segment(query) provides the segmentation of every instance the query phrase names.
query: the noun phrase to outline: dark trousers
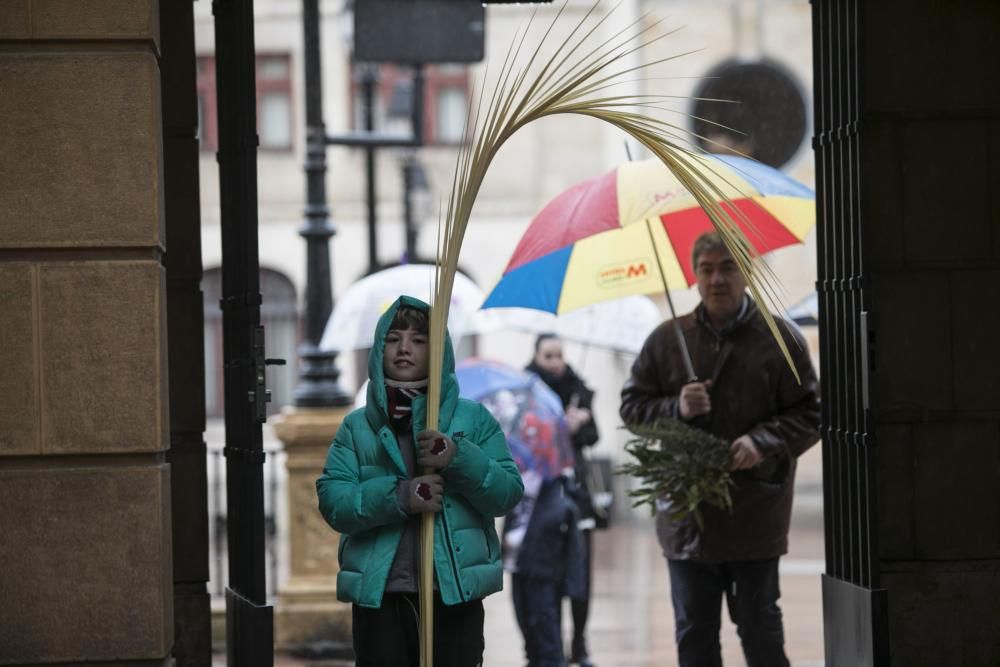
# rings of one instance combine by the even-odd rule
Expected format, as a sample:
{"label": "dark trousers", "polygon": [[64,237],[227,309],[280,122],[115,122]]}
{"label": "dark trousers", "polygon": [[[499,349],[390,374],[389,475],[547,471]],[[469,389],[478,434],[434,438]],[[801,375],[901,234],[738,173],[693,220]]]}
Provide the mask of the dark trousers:
{"label": "dark trousers", "polygon": [[721,622],[721,600],[725,596],[730,617],[737,628],[748,667],[788,667],[789,663],[785,654],[781,611],[777,604],[779,597],[778,563],[776,559],[709,564],[679,560],[668,560],[676,629],[675,633],[680,667],[722,667],[719,637]]}
{"label": "dark trousers", "polygon": [[[357,667],[419,667],[419,598],[417,594],[385,593],[380,609],[373,609],[352,605],[353,641]],[[434,608],[434,667],[477,667],[482,664],[484,648],[484,608],[481,600],[450,606],[444,605],[439,596],[435,595]]]}
{"label": "dark trousers", "polygon": [[561,633],[561,608],[562,592],[561,587],[554,582],[547,579],[516,574],[512,574],[512,597],[516,619],[524,640],[527,667],[563,667],[566,663],[563,651]]}
{"label": "dark trousers", "polygon": [[591,595],[592,577],[592,540],[593,530],[584,530],[582,533],[585,580],[585,593],[582,599],[571,599],[570,606],[573,624],[573,634],[571,646],[571,656],[574,662],[578,662],[580,658],[588,657],[585,633],[586,626],[589,614],[589,607]]}

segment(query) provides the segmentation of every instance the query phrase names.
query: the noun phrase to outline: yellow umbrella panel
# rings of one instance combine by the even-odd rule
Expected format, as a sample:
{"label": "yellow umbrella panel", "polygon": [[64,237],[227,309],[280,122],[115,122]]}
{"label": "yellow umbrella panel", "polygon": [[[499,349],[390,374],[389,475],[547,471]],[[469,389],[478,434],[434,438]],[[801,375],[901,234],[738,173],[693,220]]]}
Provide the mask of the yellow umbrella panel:
{"label": "yellow umbrella panel", "polygon": [[[568,254],[558,301],[553,312],[564,313],[595,303],[629,296],[660,293],[664,290],[664,283],[677,288],[687,287],[687,281],[664,229],[661,225],[636,224],[592,236],[575,243]],[[531,281],[540,286],[542,281]]]}

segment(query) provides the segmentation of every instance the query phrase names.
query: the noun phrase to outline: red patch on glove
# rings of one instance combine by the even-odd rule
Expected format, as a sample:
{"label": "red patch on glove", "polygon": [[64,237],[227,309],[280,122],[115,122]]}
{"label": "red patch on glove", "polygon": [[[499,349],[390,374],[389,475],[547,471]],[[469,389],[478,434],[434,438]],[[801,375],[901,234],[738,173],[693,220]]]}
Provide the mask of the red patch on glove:
{"label": "red patch on glove", "polygon": [[443,438],[436,438],[433,443],[430,449],[430,454],[437,456],[442,454],[446,451],[448,446],[447,441]]}
{"label": "red patch on glove", "polygon": [[432,499],[432,495],[431,490],[429,484],[425,483],[418,483],[414,491],[417,496],[426,501],[430,501]]}

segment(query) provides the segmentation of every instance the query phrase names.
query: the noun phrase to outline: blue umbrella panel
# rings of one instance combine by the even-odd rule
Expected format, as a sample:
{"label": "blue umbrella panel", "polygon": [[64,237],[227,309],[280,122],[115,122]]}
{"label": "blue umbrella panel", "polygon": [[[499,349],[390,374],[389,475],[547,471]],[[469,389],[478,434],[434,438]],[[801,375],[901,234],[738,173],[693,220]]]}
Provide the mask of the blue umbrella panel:
{"label": "blue umbrella panel", "polygon": [[535,375],[498,362],[481,360],[466,360],[457,364],[456,371],[462,397],[479,402],[497,419],[506,437],[514,459],[522,473],[535,472],[543,479],[551,479],[560,475],[568,468],[572,468],[574,460],[564,413],[560,399],[542,380]]}

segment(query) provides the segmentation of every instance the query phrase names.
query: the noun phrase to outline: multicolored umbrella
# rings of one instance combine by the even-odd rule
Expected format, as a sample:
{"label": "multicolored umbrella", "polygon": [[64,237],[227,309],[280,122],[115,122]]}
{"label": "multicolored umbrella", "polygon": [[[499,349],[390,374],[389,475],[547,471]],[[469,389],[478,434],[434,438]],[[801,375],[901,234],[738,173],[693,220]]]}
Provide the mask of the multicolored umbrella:
{"label": "multicolored umbrella", "polygon": [[[658,159],[624,163],[611,172],[576,185],[554,198],[532,221],[515,250],[498,284],[484,301],[483,308],[521,306],[560,314],[594,303],[632,295],[662,293],[665,285],[679,289],[695,284],[695,274],[689,257],[696,237],[713,229],[709,217],[684,187]],[[759,254],[803,241],[815,223],[814,191],[770,167],[738,156],[705,155],[692,158],[727,196],[737,211],[732,216]]]}
{"label": "multicolored umbrella", "polygon": [[479,402],[497,419],[507,439],[513,457],[522,473],[535,472],[542,479],[554,478],[573,466],[574,458],[561,400],[538,376],[499,362],[482,360],[464,360],[456,365],[455,371],[462,397]]}

